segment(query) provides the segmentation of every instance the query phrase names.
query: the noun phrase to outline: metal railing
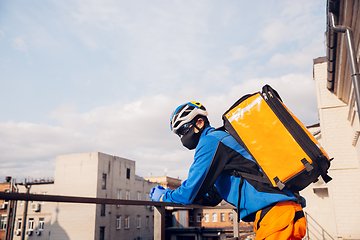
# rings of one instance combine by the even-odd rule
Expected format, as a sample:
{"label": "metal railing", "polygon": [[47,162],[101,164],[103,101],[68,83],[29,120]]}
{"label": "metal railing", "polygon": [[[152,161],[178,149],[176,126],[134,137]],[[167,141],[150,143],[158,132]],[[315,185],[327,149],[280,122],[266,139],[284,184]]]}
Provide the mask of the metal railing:
{"label": "metal railing", "polygon": [[[154,206],[154,240],[165,240],[165,213],[166,207],[184,207],[184,205],[174,203],[162,202],[149,201],[131,200],[111,199],[105,198],[81,197],[70,196],[56,195],[41,195],[25,193],[21,193],[9,192],[11,193],[0,192],[0,199],[12,201],[15,200],[31,201],[52,202],[74,203],[89,204],[97,204],[120,205],[127,205],[150,206]],[[234,238],[230,238],[235,240],[239,238],[239,226],[237,222],[237,212],[233,210],[233,228]],[[203,208],[203,206],[191,205],[191,207],[196,208]]]}
{"label": "metal railing", "polygon": [[304,239],[308,240],[313,239],[320,239],[324,240],[329,239],[335,240],[334,239],[318,222],[306,212],[304,212],[305,214],[307,225],[306,237]]}

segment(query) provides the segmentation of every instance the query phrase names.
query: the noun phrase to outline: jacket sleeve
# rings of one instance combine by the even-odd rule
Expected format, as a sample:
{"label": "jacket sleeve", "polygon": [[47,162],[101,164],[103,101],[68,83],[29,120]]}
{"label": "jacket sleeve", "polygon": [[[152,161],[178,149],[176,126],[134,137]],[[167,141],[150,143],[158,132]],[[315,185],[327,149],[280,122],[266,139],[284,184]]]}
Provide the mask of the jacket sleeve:
{"label": "jacket sleeve", "polygon": [[[173,202],[188,205],[192,203],[200,188],[201,187],[210,167],[218,145],[219,145],[219,141],[215,138],[210,136],[203,136],[200,140],[195,152],[194,161],[189,170],[188,176],[187,180],[184,181],[180,187],[174,190],[170,190],[165,193],[162,200],[165,202]],[[212,194],[214,200],[215,195]]]}
{"label": "jacket sleeve", "polygon": [[196,200],[192,203],[195,204],[206,206],[215,206],[219,204],[222,200],[222,198],[220,195],[220,194],[215,186],[212,186],[209,191],[203,196],[197,200]]}

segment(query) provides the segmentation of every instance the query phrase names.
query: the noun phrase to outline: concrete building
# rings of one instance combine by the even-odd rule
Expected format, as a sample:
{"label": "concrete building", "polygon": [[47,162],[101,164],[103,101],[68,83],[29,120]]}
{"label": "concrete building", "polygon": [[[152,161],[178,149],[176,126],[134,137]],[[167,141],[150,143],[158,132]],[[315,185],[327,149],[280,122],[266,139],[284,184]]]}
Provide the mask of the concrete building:
{"label": "concrete building", "polygon": [[[26,239],[76,240],[87,239],[99,240],[108,239],[130,239],[153,240],[153,210],[146,206],[131,206],[87,204],[38,202],[29,202],[26,220]],[[55,182],[51,184],[42,183],[30,185],[30,193],[37,194],[43,194],[90,197],[136,200],[149,200],[148,196],[151,188],[158,184],[145,180],[135,175],[135,162],[130,160],[97,152],[89,153],[64,155],[58,156],[56,162]],[[18,207],[14,240],[21,239],[23,218],[24,202],[20,202]],[[20,192],[26,192],[25,186],[19,186]]]}
{"label": "concrete building", "polygon": [[[225,237],[233,237],[234,235],[233,219],[234,213],[234,207],[224,201],[215,207],[203,207],[199,208],[192,206],[185,206],[181,208],[176,208],[172,210],[168,210],[167,217],[168,221],[166,225],[166,240],[175,240],[179,239],[196,240],[214,240],[225,239]],[[253,232],[253,223],[248,223],[240,221],[239,226],[239,231],[240,235],[245,233],[250,234]],[[254,239],[249,236],[249,239]]]}
{"label": "concrete building", "polygon": [[[328,153],[330,157],[334,157],[329,170],[329,175],[334,179],[326,185],[321,181],[310,186],[306,191],[302,193],[307,199],[308,205],[305,210],[334,238],[343,239],[360,239],[360,231],[357,225],[360,221],[360,177],[359,162],[360,158],[359,153],[358,134],[360,130],[358,116],[354,106],[355,102],[351,101],[346,102],[331,91],[327,90],[327,68],[328,64],[326,58],[314,59],[314,77],[316,84],[318,106],[321,132],[318,137],[321,137],[321,144]],[[346,93],[353,96],[353,91],[350,91]]]}
{"label": "concrete building", "polygon": [[[321,225],[331,237],[335,239],[360,239],[360,230],[358,226],[360,222],[360,145],[359,141],[360,127],[358,106],[360,106],[360,100],[356,93],[360,91],[358,84],[360,80],[358,71],[360,52],[360,2],[356,0],[327,0],[327,17],[326,44],[327,56],[314,59],[313,73],[316,86],[317,101],[320,124],[317,129],[313,128],[313,132],[329,155],[334,159],[331,163],[329,175],[334,179],[326,185],[321,181],[312,185],[301,193],[307,198],[307,206],[305,210],[315,221]],[[316,232],[310,227],[309,232]]]}
{"label": "concrete building", "polygon": [[158,184],[164,187],[164,188],[168,188],[171,190],[178,188],[181,184],[181,180],[179,179],[174,178],[166,176],[160,176],[156,177],[144,177],[144,179],[149,181],[151,182],[155,182],[160,183]]}

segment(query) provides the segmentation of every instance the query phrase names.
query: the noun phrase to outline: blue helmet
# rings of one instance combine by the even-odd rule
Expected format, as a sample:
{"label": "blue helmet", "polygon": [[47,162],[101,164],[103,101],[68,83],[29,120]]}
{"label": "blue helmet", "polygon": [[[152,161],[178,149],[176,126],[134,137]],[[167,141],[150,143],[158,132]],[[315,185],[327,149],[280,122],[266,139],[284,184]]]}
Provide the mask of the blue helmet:
{"label": "blue helmet", "polygon": [[200,103],[198,102],[192,101],[181,105],[175,109],[171,115],[170,122],[170,129],[175,133],[179,128],[185,124],[190,122],[198,115],[207,116],[208,114],[205,107]]}

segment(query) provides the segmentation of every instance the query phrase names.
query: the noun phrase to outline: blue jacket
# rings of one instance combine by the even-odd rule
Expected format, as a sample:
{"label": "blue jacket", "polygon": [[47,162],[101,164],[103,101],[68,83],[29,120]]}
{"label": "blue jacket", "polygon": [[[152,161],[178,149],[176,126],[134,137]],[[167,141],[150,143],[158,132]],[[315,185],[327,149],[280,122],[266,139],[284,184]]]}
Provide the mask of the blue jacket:
{"label": "blue jacket", "polygon": [[[255,174],[262,176],[261,172],[250,154],[231,136],[227,132],[221,131],[216,131],[211,127],[207,127],[202,134],[195,150],[194,161],[189,170],[188,177],[178,189],[166,191],[162,200],[165,202],[173,202],[187,205],[195,203],[203,203],[201,199],[212,194],[209,190],[214,190],[214,186],[219,193],[221,198],[239,209],[240,218],[245,221],[253,221],[256,212],[261,209],[275,202],[286,201],[290,200],[295,201],[297,200],[296,196],[287,190],[280,191],[279,189],[271,187],[267,184],[249,179],[243,179],[239,176],[232,174],[234,170]],[[241,188],[241,194],[238,193]]]}

